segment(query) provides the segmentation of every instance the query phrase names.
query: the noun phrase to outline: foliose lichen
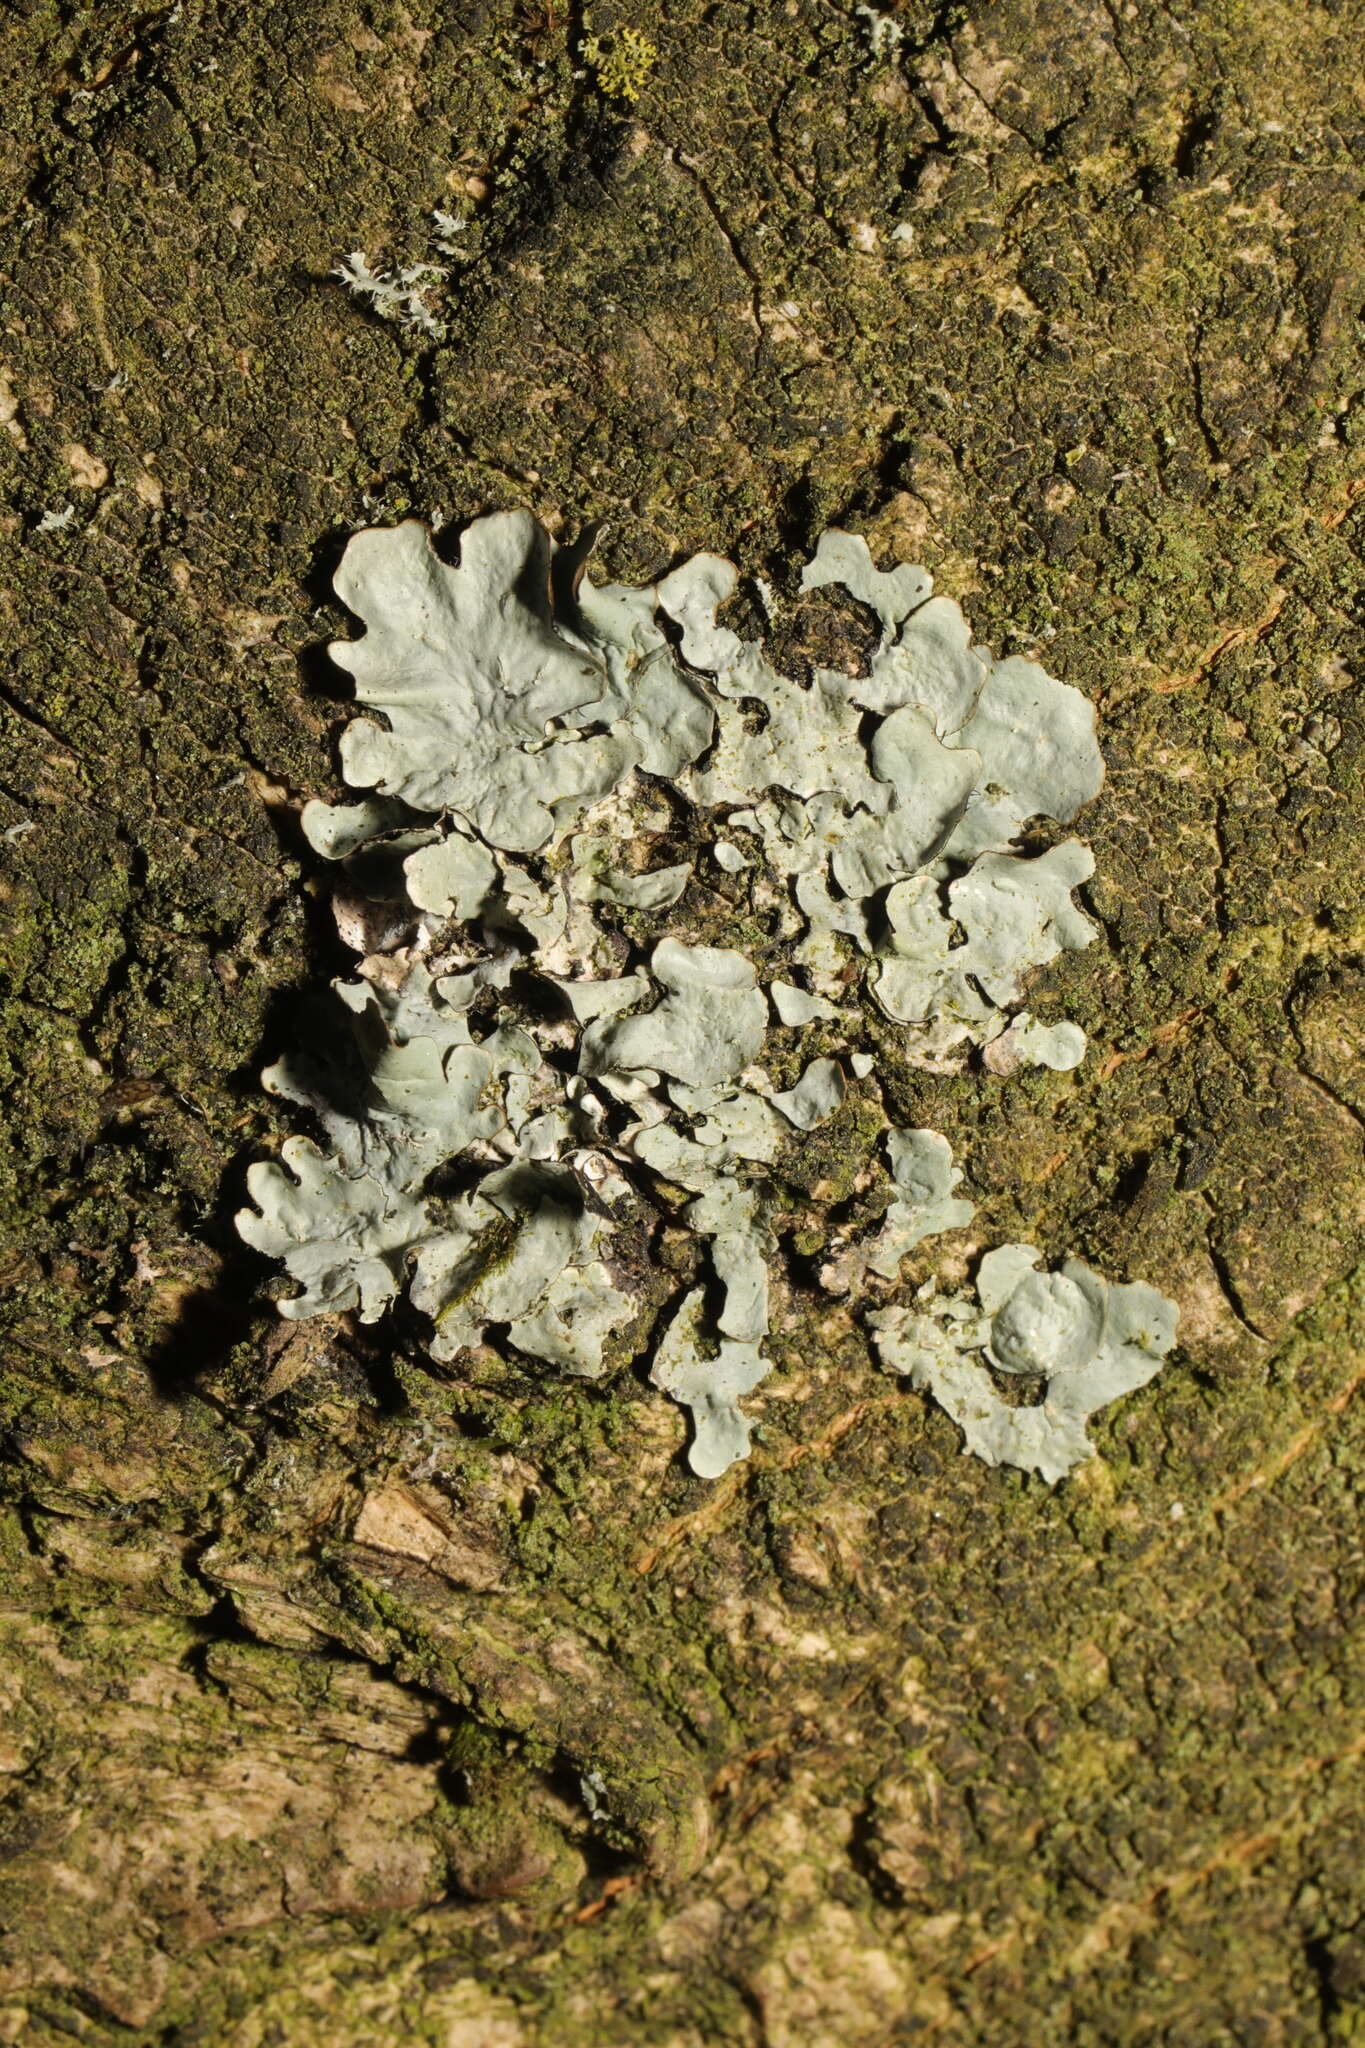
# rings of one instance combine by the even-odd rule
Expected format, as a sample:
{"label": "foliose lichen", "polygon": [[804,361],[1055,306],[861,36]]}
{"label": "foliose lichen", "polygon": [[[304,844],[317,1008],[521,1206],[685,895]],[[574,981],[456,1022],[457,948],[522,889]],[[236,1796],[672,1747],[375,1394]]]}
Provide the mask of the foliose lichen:
{"label": "foliose lichen", "polygon": [[[929,1282],[914,1307],[894,1305],[870,1317],[883,1365],[931,1393],[963,1431],[963,1447],[993,1465],[1008,1464],[1055,1482],[1094,1453],[1084,1425],[1100,1408],[1143,1385],[1156,1373],[1175,1339],[1175,1306],[1144,1282],[1113,1286],[1079,1261],[1068,1260],[1058,1272],[1038,1271],[1040,1255],[1033,1247],[1008,1243],[984,1255],[976,1277],[976,1303],[963,1293],[941,1297]],[[991,1372],[1038,1386],[1038,1399],[1020,1404],[1004,1398]]]}
{"label": "foliose lichen", "polygon": [[640,31],[627,25],[608,36],[589,36],[582,42],[581,55],[599,90],[608,97],[631,103],[637,101],[658,60],[658,48]]}
{"label": "foliose lichen", "polygon": [[[337,925],[360,957],[357,979],[335,983],[339,1033],[289,1053],[264,1076],[269,1088],[312,1112],[330,1149],[298,1136],[250,1170],[240,1233],[299,1283],[283,1315],[348,1309],[373,1322],[403,1293],[429,1321],[428,1352],[448,1361],[493,1330],[524,1355],[585,1378],[606,1370],[612,1339],[643,1320],[622,1252],[663,1212],[697,1239],[712,1277],[686,1287],[653,1342],[651,1378],[693,1413],[692,1469],[713,1476],[748,1451],[751,1427],[739,1405],[765,1375],[774,1242],[768,1181],[784,1147],[833,1116],[872,1061],[837,1044],[861,985],[902,1031],[905,1057],[941,1072],[982,1050],[1000,1074],[1030,1062],[1065,1069],[1084,1055],[1077,1026],[1037,1023],[1018,1007],[1029,971],[1095,935],[1072,895],[1093,864],[1074,838],[1031,856],[1016,849],[1028,819],[1070,820],[1103,780],[1092,706],[1031,660],[994,661],[920,568],[878,571],[863,540],[827,532],[802,577],[806,593],[838,585],[879,621],[865,674],[822,667],[801,684],[717,616],[739,581],[729,562],[698,554],[648,588],[592,584],[583,547],[560,546],[525,512],[475,519],[449,563],[420,522],[356,533],[345,550],[335,588],[367,630],[331,648],[363,711],[341,735],[341,765],[356,802],[306,805],[302,828],[319,855],[338,864]],[[824,1285],[846,1292],[869,1272],[893,1281],[909,1251],[972,1218],[946,1140],[933,1131],[886,1130],[893,1202],[873,1239],[832,1249]],[[755,961],[737,947],[706,943],[705,888],[742,876],[770,934]],[[773,1030],[791,1085],[775,1086],[765,1064]],[[983,1455],[1008,1456],[1008,1432],[976,1433]],[[915,1362],[910,1375],[942,1395],[936,1366]],[[1062,1454],[1044,1448],[1033,1465],[1054,1477]],[[900,1339],[889,1323],[878,1339],[893,1364]],[[819,1057],[800,1057],[808,1031],[821,1032]]]}

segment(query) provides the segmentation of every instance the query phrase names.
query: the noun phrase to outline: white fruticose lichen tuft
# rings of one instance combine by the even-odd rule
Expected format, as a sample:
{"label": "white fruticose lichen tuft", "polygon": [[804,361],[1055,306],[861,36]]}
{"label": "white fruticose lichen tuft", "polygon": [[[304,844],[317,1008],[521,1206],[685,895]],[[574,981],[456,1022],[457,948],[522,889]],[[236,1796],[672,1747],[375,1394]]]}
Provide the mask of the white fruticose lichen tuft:
{"label": "white fruticose lichen tuft", "polygon": [[431,216],[430,240],[444,261],[421,260],[383,271],[373,268],[363,250],[357,249],[339,259],[331,272],[380,319],[433,340],[443,340],[447,327],[430,301],[440,301],[449,283],[452,262],[464,261],[469,253],[459,241],[469,223],[439,208]]}
{"label": "white fruticose lichen tuft", "polygon": [[[1029,971],[1095,935],[1072,895],[1092,863],[1075,839],[1027,857],[1015,845],[1030,818],[1068,822],[1103,780],[1092,709],[1079,692],[1019,658],[995,663],[920,568],[878,571],[860,538],[826,533],[803,579],[806,593],[837,584],[880,622],[865,674],[822,668],[798,683],[717,617],[738,573],[717,556],[695,556],[651,588],[592,584],[583,547],[559,547],[528,513],[474,520],[450,563],[418,521],[354,535],[335,585],[366,631],[333,647],[360,707],[340,743],[351,802],[304,807],[308,841],[341,871],[335,910],[360,972],[335,986],[341,1032],[289,1053],[264,1077],[271,1090],[309,1109],[331,1149],[298,1137],[250,1172],[240,1231],[299,1284],[285,1315],[352,1309],[371,1322],[402,1292],[429,1321],[431,1357],[450,1361],[491,1334],[527,1357],[588,1378],[651,1338],[653,1380],[692,1411],[692,1469],[711,1477],[748,1452],[751,1425],[739,1405],[769,1370],[770,1289],[779,1281],[773,1175],[841,1111],[851,1086],[876,1101],[859,985],[898,1027],[904,1056],[934,1071],[957,1070],[980,1048],[994,1070],[1074,1067],[1085,1049],[1077,1026],[1037,1023],[1019,1007]],[[894,1283],[908,1254],[972,1218],[944,1137],[886,1127],[892,1199],[877,1233],[832,1247],[824,1284],[843,1292],[871,1276]],[[661,1232],[696,1241],[681,1295],[670,1306]],[[348,283],[373,295],[385,282],[353,262]],[[717,942],[743,928],[748,949]]]}
{"label": "white fruticose lichen tuft", "polygon": [[853,9],[855,14],[866,22],[871,53],[877,58],[894,56],[899,49],[904,36],[903,26],[893,14],[881,11],[864,1]]}

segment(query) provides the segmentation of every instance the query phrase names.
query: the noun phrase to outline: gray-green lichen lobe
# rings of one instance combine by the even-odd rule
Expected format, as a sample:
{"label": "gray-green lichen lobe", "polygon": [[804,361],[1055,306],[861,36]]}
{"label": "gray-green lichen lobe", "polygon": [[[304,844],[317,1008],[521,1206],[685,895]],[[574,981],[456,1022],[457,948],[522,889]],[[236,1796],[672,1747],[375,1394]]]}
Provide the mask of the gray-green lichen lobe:
{"label": "gray-green lichen lobe", "polygon": [[[900,50],[875,54],[866,18],[834,6],[590,9],[593,35],[634,26],[659,53],[636,103],[604,105],[574,72],[562,8],[464,7],[18,8],[3,33],[12,168],[3,209],[6,718],[5,844],[7,1485],[20,1516],[5,1537],[10,1841],[30,1841],[4,1912],[4,2025],[18,2040],[148,2038],[551,2042],[728,2039],[879,2041],[897,2026],[985,2042],[1045,2013],[1078,2041],[1350,2039],[1361,2009],[1350,1531],[1359,1518],[1359,1306],[1336,1283],[1360,1248],[1359,687],[1358,23],[1348,8],[904,10]],[[523,504],[562,530],[605,514],[610,571],[636,581],[707,545],[782,584],[829,523],[931,567],[998,651],[1032,649],[1101,702],[1108,791],[1088,817],[1102,945],[1053,967],[1029,1001],[1079,1019],[1095,1049],[1083,1070],[982,1082],[897,1074],[895,1121],[951,1131],[986,1227],[1180,1292],[1192,1367],[1153,1383],[1138,1431],[1122,1416],[1089,1487],[1053,1502],[957,1457],[953,1429],[874,1375],[848,1327],[792,1301],[769,1435],[751,1478],[702,1523],[648,1402],[545,1393],[492,1354],[454,1384],[222,1315],[222,1175],[259,1137],[251,1071],[284,1041],[279,994],[316,978],[294,807],[326,784],[333,713],[294,654],[338,634],[319,537],[416,513]],[[544,1840],[601,1856],[546,1752],[562,1741],[572,1767],[667,1790],[679,1744],[712,1790],[717,1863],[690,1885],[542,1903]],[[438,1803],[471,1711],[423,1688],[443,1667],[381,1546],[503,1620],[474,1711],[507,1775],[460,1812],[506,1813],[535,1779],[518,1891],[445,1907],[419,1903],[495,1881]],[[329,1832],[357,1793],[316,1713],[320,1681],[381,1658],[390,1689],[365,1703],[366,1757],[416,1747],[420,1819],[377,1774],[377,1861],[401,1838],[436,1845],[404,1889],[344,1890],[359,1855]],[[470,209],[474,244],[433,351],[366,317],[326,275],[345,250],[417,261],[434,207]],[[553,1632],[559,1706],[588,1682],[639,1744],[607,1762],[519,1691],[521,1613]],[[830,1201],[859,1201],[836,1119],[794,1149],[791,1200],[817,1244]],[[225,1729],[281,1793],[211,1857]],[[280,1712],[222,1655],[239,1627],[265,1645]],[[166,1833],[147,1828],[165,1784],[198,1788]],[[87,1882],[130,1913],[73,1910]]]}

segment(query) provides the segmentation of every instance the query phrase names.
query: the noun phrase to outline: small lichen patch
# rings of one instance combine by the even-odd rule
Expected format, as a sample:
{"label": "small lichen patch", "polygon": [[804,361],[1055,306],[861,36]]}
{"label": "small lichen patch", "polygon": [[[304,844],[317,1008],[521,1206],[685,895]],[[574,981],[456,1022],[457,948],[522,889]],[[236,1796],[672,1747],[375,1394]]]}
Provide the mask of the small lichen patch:
{"label": "small lichen patch", "polygon": [[[1112,1285],[1079,1261],[1068,1260],[1058,1272],[1038,1271],[1039,1253],[1031,1247],[1009,1243],[985,1255],[977,1272],[975,1304],[965,1293],[940,1297],[929,1284],[914,1307],[892,1306],[871,1317],[883,1365],[932,1394],[963,1431],[963,1447],[992,1465],[1010,1464],[1054,1483],[1095,1453],[1085,1423],[1101,1408],[1149,1381],[1175,1341],[1176,1306],[1144,1282]],[[1043,1381],[1039,1400],[1014,1406],[999,1391],[991,1372]]]}
{"label": "small lichen patch", "polygon": [[888,1161],[898,1197],[889,1206],[882,1229],[872,1240],[846,1248],[822,1268],[821,1282],[830,1292],[849,1293],[870,1272],[888,1280],[897,1278],[903,1260],[929,1238],[966,1226],[975,1216],[974,1204],[954,1192],[964,1176],[955,1166],[948,1140],[930,1129],[891,1130],[887,1140]]}
{"label": "small lichen patch", "polygon": [[444,261],[426,259],[399,265],[391,270],[374,269],[364,251],[357,248],[339,259],[332,273],[380,319],[435,341],[443,338],[447,329],[438,309],[448,282],[451,262],[463,260],[464,252],[458,239],[465,227],[465,222],[438,208],[431,217],[430,241]]}
{"label": "small lichen patch", "polygon": [[582,46],[582,56],[598,88],[605,96],[631,103],[637,101],[658,60],[658,49],[642,32],[627,25],[609,35],[587,37]]}

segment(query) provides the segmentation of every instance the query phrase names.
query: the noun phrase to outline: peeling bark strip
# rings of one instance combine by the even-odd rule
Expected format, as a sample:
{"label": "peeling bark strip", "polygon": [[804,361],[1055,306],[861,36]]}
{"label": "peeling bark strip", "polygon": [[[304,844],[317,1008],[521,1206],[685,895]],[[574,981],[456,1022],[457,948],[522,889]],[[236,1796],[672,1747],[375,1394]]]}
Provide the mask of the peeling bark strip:
{"label": "peeling bark strip", "polygon": [[[248,0],[233,10],[18,6],[0,26],[7,142],[0,221],[0,729],[0,1318],[0,2040],[216,2048],[607,2048],[1073,2040],[1321,2046],[1362,2026],[1358,1556],[1365,1446],[1365,1157],[1361,553],[1362,230],[1358,31],[1348,7],[1033,5],[548,5],[520,0]],[[310,649],[359,632],[328,594],[353,531],[525,507],[560,539],[587,505],[605,511],[602,578],[641,587],[724,535],[749,596],[721,617],[804,691],[822,668],[865,674],[878,623],[859,603],[797,585],[822,530],[863,532],[878,563],[924,561],[999,653],[1035,657],[1101,707],[1108,778],[1086,817],[1094,945],[1050,963],[1030,1005],[1083,1026],[1093,1051],[1079,1069],[953,1078],[909,1066],[891,1018],[865,1026],[898,1130],[950,1130],[979,1208],[942,1278],[968,1288],[978,1248],[1021,1240],[1176,1297],[1188,1362],[1094,1422],[1100,1455],[1055,1494],[960,1456],[954,1423],[875,1368],[860,1328],[865,1286],[905,1303],[933,1269],[924,1254],[831,1296],[820,1270],[896,1225],[859,1079],[835,1118],[792,1133],[775,1218],[792,1256],[770,1298],[762,1441],[714,1484],[680,1465],[681,1419],[630,1374],[564,1390],[490,1346],[430,1371],[419,1330],[266,1314],[228,1218],[244,1197],[238,1162],[280,1140],[251,1077],[311,1030],[305,987],[337,970],[297,814],[333,771],[336,678]],[[713,940],[754,958],[773,916],[720,856],[702,872]],[[666,1223],[641,1325],[706,1281],[712,1238]],[[358,248],[376,280],[430,264],[429,332],[332,274]],[[835,1037],[858,998],[842,987],[795,1030]],[[698,859],[681,814],[658,866]]]}

